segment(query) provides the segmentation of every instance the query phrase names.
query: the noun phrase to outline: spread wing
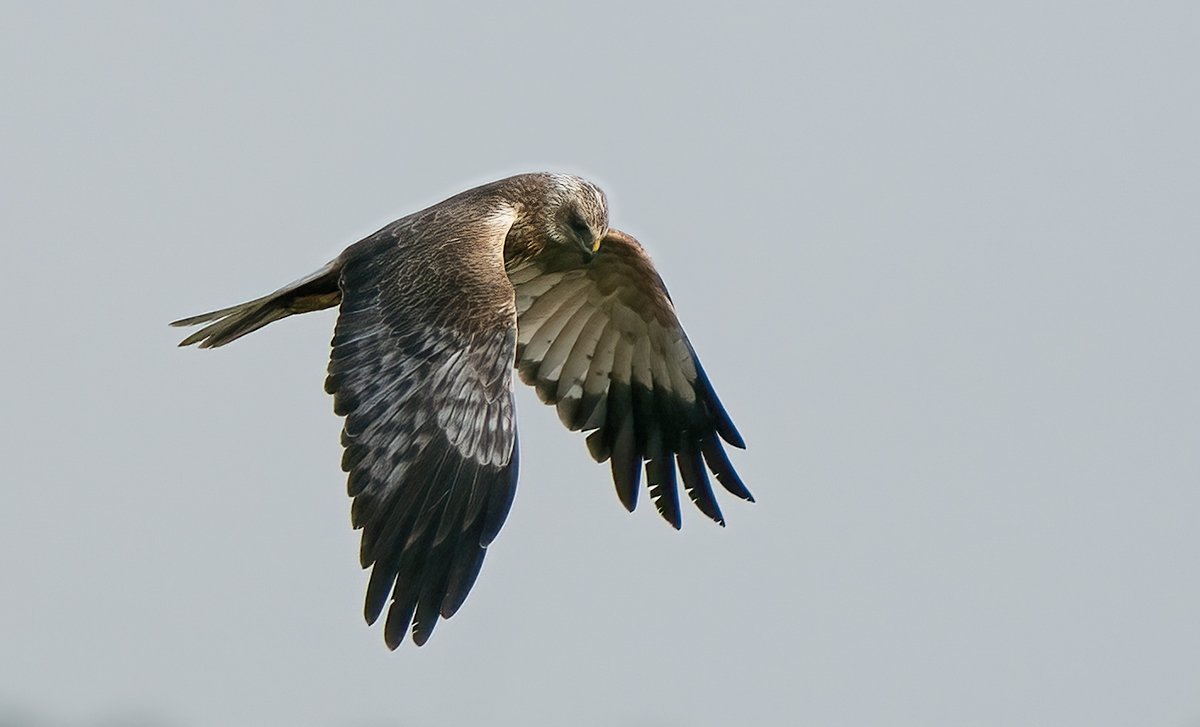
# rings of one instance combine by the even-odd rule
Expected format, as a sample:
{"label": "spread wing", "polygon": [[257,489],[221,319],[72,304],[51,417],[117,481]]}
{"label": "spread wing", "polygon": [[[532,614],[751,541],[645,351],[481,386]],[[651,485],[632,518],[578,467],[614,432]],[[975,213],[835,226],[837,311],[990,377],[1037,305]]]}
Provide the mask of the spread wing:
{"label": "spread wing", "polygon": [[352,525],[363,530],[360,555],[363,568],[372,567],[365,603],[365,618],[373,624],[391,598],[384,630],[387,646],[396,648],[412,624],[413,639],[419,646],[428,639],[439,617],[449,617],[461,606],[479,571],[487,548],[503,524],[515,491],[517,463],[512,384],[516,332],[511,289],[500,272],[498,281],[476,281],[478,289],[461,298],[462,285],[437,287],[439,263],[422,264],[419,255],[429,244],[404,246],[381,232],[344,252],[340,282],[343,296],[325,389],[335,397],[335,411],[345,417],[343,469],[349,472],[349,493],[353,498]]}
{"label": "spread wing", "polygon": [[599,463],[610,459],[615,486],[622,503],[632,512],[636,504],[643,461],[651,497],[661,515],[676,528],[681,527],[676,470],[689,497],[706,516],[724,525],[705,466],[725,489],[743,499],[754,501],[726,457],[721,440],[741,449],[745,445],[720,403],[680,325],[667,291],[646,253],[633,237],[611,229],[591,262],[585,264],[581,253],[565,246],[551,246],[535,258],[516,265],[507,272],[516,292],[518,318],[517,367],[523,381],[534,386],[543,402],[555,405],[562,422],[571,430],[595,430],[586,439],[591,454]]}

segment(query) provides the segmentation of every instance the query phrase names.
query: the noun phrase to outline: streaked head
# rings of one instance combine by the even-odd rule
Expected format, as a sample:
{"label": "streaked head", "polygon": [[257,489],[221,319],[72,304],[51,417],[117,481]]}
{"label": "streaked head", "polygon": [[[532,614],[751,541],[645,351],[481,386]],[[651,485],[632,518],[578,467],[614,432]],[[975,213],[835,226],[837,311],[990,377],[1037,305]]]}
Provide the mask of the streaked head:
{"label": "streaked head", "polygon": [[584,179],[572,175],[551,174],[548,204],[547,234],[553,241],[578,247],[584,254],[585,259],[590,260],[594,255],[602,239],[608,231],[608,213],[606,197],[600,189]]}

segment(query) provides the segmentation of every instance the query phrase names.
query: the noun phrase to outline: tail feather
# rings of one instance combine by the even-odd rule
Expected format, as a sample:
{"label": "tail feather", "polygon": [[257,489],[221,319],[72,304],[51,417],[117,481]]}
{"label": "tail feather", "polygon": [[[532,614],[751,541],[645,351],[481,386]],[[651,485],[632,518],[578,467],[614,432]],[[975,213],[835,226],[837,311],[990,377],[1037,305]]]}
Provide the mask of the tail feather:
{"label": "tail feather", "polygon": [[267,296],[249,302],[172,322],[170,325],[186,327],[211,322],[203,328],[184,339],[179,346],[198,344],[200,348],[219,347],[271,323],[291,315],[332,307],[340,303],[341,293],[338,285],[341,268],[340,261],[335,260],[313,274],[292,283]]}

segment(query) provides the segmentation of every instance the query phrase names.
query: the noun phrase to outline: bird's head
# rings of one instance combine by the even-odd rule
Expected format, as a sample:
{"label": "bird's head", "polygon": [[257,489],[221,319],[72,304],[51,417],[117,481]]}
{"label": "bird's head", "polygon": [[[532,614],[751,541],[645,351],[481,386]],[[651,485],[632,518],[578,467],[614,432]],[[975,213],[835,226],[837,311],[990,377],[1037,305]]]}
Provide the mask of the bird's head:
{"label": "bird's head", "polygon": [[597,187],[584,179],[570,175],[552,174],[550,178],[549,203],[547,209],[547,233],[551,240],[576,247],[582,251],[585,260],[590,261],[594,256],[602,239],[608,233],[608,214],[607,203],[604,193]]}

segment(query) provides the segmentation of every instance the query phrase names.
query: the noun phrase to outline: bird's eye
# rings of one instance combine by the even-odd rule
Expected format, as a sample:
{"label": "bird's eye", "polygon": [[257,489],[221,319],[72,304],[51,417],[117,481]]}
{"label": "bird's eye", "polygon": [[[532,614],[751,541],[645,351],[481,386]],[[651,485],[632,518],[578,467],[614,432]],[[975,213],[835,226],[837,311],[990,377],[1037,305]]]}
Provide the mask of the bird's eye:
{"label": "bird's eye", "polygon": [[590,239],[591,235],[589,228],[580,218],[573,218],[569,224],[573,232],[581,239],[586,240]]}

